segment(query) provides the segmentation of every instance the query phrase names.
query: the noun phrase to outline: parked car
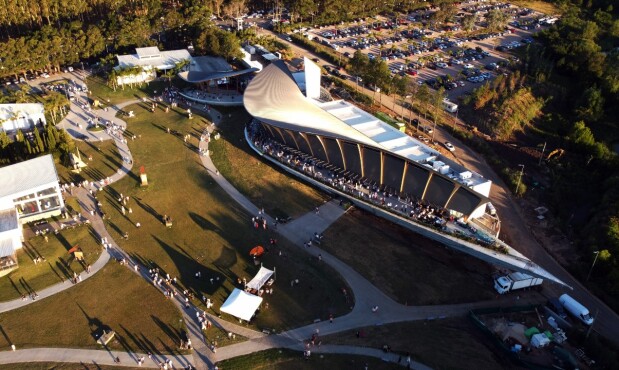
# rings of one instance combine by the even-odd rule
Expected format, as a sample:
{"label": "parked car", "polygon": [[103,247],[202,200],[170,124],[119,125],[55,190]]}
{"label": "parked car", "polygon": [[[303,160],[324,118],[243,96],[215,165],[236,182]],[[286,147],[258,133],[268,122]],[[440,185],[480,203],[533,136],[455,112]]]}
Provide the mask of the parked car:
{"label": "parked car", "polygon": [[455,151],[455,147],[451,143],[447,141],[448,142],[444,142],[444,145],[449,151],[453,152]]}

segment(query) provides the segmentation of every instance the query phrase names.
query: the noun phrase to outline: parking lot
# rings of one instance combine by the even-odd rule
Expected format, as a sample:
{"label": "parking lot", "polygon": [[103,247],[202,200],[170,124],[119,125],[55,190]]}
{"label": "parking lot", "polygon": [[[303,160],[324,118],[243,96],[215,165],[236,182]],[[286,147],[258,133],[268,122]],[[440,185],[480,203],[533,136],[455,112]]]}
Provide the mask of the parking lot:
{"label": "parking lot", "polygon": [[[441,28],[430,28],[427,21],[433,11],[422,10],[394,18],[388,18],[381,16],[357,20],[348,24],[334,25],[298,30],[311,39],[332,48],[344,58],[350,58],[358,49],[372,59],[380,58],[386,62],[393,75],[397,74],[411,77],[411,83],[421,84],[425,83],[434,88],[442,86],[446,89],[448,98],[454,101],[461,95],[475,88],[478,84],[491,79],[504,71],[514,57],[508,51],[533,42],[531,36],[547,25],[546,21],[549,17],[537,12],[507,4],[497,3],[492,4],[468,2],[460,6],[457,19],[462,20],[466,15],[477,14],[476,30],[468,34],[462,31],[459,23],[445,25]],[[491,9],[499,9],[510,14],[509,26],[501,32],[486,32],[484,15]]]}

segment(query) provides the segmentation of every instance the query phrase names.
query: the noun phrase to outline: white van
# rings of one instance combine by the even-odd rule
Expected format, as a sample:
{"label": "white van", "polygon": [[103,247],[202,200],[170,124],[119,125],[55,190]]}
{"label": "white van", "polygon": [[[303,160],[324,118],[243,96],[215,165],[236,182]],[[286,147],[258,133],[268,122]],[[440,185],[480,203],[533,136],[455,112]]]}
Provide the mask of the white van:
{"label": "white van", "polygon": [[458,105],[446,99],[444,99],[443,102],[443,109],[448,112],[453,113],[457,112],[458,108]]}
{"label": "white van", "polygon": [[594,318],[590,314],[589,310],[577,301],[567,294],[564,294],[559,297],[559,300],[565,309],[571,314],[587,325],[593,325]]}

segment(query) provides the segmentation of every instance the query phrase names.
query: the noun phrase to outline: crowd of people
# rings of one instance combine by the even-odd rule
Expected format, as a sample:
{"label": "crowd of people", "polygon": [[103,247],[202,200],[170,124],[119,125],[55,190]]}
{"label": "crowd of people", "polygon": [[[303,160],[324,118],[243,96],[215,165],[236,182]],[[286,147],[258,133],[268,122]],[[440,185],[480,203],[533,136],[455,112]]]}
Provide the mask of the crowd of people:
{"label": "crowd of people", "polygon": [[407,194],[401,194],[385,186],[381,186],[371,180],[363,179],[357,174],[346,172],[325,164],[308,154],[300,152],[274,140],[267,134],[258,122],[254,120],[248,127],[248,132],[255,145],[265,153],[286,165],[331,187],[339,190],[397,214],[428,225],[439,227],[443,227],[448,220],[452,220],[446,209],[430,204]]}

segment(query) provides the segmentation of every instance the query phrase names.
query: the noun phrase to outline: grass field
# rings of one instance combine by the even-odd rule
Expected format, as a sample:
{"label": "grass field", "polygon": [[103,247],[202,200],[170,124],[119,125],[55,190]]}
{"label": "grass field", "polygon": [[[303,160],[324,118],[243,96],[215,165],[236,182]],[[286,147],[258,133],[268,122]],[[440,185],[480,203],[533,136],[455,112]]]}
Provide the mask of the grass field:
{"label": "grass field", "polygon": [[[48,233],[48,242],[41,236],[34,237],[24,243],[23,248],[17,252],[19,268],[5,277],[0,278],[0,301],[6,301],[20,298],[22,294],[28,296],[30,292],[37,292],[56,283],[71,284],[66,281],[73,276],[73,272],[80,273],[84,271],[87,264],[93,264],[101,254],[101,249],[91,232],[90,226],[85,225],[69,230],[65,230],[56,235]],[[75,245],[79,245],[84,252],[85,262],[83,266],[66,252]],[[35,264],[34,259],[38,257],[46,259],[40,263]]]}
{"label": "grass field", "polygon": [[380,289],[399,302],[411,305],[425,305],[470,302],[493,298],[491,279],[491,268],[486,264],[474,258],[454,251],[390,222],[356,209],[352,209],[325,231],[325,241],[320,246],[352,267]]}
{"label": "grass field", "polygon": [[511,2],[517,6],[529,8],[548,15],[559,15],[561,12],[559,8],[554,4],[550,2],[537,0],[515,0]]}
{"label": "grass field", "polygon": [[125,101],[143,97],[144,96],[152,96],[155,91],[161,92],[164,88],[169,86],[168,82],[164,81],[152,81],[148,83],[144,83],[140,86],[136,85],[132,88],[128,84],[124,87],[119,87],[115,91],[107,85],[107,82],[101,76],[95,75],[91,75],[86,80],[86,84],[90,92],[89,97],[94,100],[99,100],[100,103],[104,105],[111,104],[117,104]]}
{"label": "grass field", "polygon": [[142,369],[139,367],[111,366],[95,364],[83,363],[75,364],[77,363],[63,363],[41,362],[32,362],[30,363],[24,363],[8,364],[4,365],[0,364],[0,370],[77,370],[75,369],[84,370],[135,370]]}
{"label": "grass field", "polygon": [[100,335],[103,329],[116,331],[117,335],[113,341],[108,344],[112,349],[171,353],[176,351],[180,342],[180,333],[183,329],[182,316],[173,304],[165,299],[157,289],[124,267],[114,262],[110,262],[94,276],[72,288],[40,301],[21,308],[4,313],[0,317],[0,350],[8,350],[13,343],[19,348],[52,347],[101,348],[96,342],[95,335]]}
{"label": "grass field", "polygon": [[312,354],[308,360],[304,360],[301,352],[284,349],[272,349],[219,362],[217,364],[220,369],[231,370],[268,369],[281,369],[300,370],[323,369],[353,370],[354,369],[402,369],[402,367],[395,364],[386,363],[377,358],[371,357],[351,355],[329,354],[324,355],[320,354]]}
{"label": "grass field", "polygon": [[313,209],[327,199],[327,196],[315,189],[293,178],[268,164],[253,152],[246,143],[243,133],[244,124],[250,119],[245,113],[233,125],[220,125],[222,139],[211,142],[209,147],[212,152],[211,156],[215,165],[223,176],[229,181],[242,193],[252,200],[254,204],[264,207],[268,214],[278,217],[297,217]]}
{"label": "grass field", "polygon": [[[438,370],[474,369],[481,370],[510,369],[511,363],[497,357],[491,349],[493,343],[486,343],[485,338],[473,325],[468,318],[462,317],[427,322],[423,321],[392,324],[362,328],[323,337],[323,343],[330,344],[351,345],[378,348],[382,348],[386,344],[392,347],[392,351],[404,354],[409,353],[412,359]],[[362,331],[366,336],[357,338],[356,334],[357,330]]]}
{"label": "grass field", "polygon": [[[128,119],[127,135],[141,135],[140,139],[128,142],[134,158],[133,171],[123,179],[99,193],[99,199],[103,204],[108,230],[121,247],[139,261],[148,266],[157,266],[164,272],[178,278],[183,286],[193,291],[198,299],[205,295],[213,300],[217,310],[241,278],[250,280],[260,267],[253,262],[248,253],[256,244],[268,246],[270,237],[278,237],[269,230],[254,230],[251,224],[251,217],[224,193],[204,169],[195,149],[207,121],[197,115],[190,121],[183,110],[158,111],[153,113],[139,105],[127,108],[134,111],[137,116]],[[267,268],[277,267],[277,282],[274,286],[275,294],[266,296],[263,308],[252,323],[256,328],[287,329],[309,323],[320,317],[326,318],[331,313],[337,316],[349,310],[341,296],[342,281],[334,271],[316,262],[308,262],[308,256],[281,240],[278,249],[283,249],[283,257],[273,251],[261,259]],[[120,213],[119,195],[131,197],[126,207],[132,211],[125,216]],[[139,185],[139,173],[141,165],[145,168],[149,185],[143,189]],[[173,227],[167,229],[162,221],[164,214],[172,218]],[[289,283],[294,278],[300,279],[301,284],[292,288]],[[191,139],[185,144],[183,137],[190,133]],[[129,240],[122,240],[125,232],[129,234]],[[194,277],[197,272],[201,272],[201,278]],[[167,127],[174,133],[167,134]],[[142,225],[136,229],[137,221]],[[236,123],[228,121],[224,125]]]}
{"label": "grass field", "polygon": [[122,158],[113,140],[108,140],[100,142],[86,142],[76,140],[76,144],[80,152],[81,158],[88,166],[79,173],[71,172],[69,168],[59,163],[55,163],[60,181],[65,183],[72,182],[76,183],[84,180],[93,181],[98,181],[114,174],[121,166],[122,162]]}

